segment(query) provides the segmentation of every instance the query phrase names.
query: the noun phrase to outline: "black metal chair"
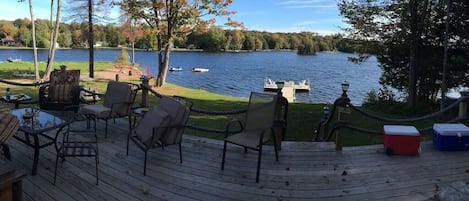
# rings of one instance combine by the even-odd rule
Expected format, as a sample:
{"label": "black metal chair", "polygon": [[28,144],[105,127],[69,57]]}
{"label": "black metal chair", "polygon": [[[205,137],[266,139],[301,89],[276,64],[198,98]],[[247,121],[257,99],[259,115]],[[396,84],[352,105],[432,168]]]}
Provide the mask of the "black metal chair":
{"label": "black metal chair", "polygon": [[53,70],[50,75],[50,80],[48,84],[42,85],[39,89],[39,106],[41,109],[48,110],[62,111],[65,108],[77,109],[79,107],[72,107],[80,105],[80,97],[81,87],[79,86],[80,74],[80,70]]}
{"label": "black metal chair", "polygon": [[146,175],[146,168],[148,151],[153,148],[160,147],[164,149],[165,146],[172,145],[179,145],[179,153],[180,163],[182,163],[182,145],[181,147],[182,138],[186,125],[188,121],[192,105],[192,102],[181,98],[162,96],[158,105],[153,106],[149,111],[145,113],[143,117],[137,124],[129,134],[127,141],[127,154],[128,156],[129,144],[129,138],[145,153],[144,162],[144,175]]}
{"label": "black metal chair", "polygon": [[[64,116],[68,119],[69,123],[58,130],[56,134],[55,141],[55,146],[57,155],[56,159],[54,175],[54,185],[56,184],[57,170],[59,158],[61,158],[63,163],[66,157],[94,157],[95,159],[96,181],[96,185],[98,185],[98,173],[99,153],[98,142],[96,132],[92,132],[88,129],[71,129],[72,123],[79,121],[86,121],[87,117],[80,113],[70,112],[64,111],[63,117]],[[92,135],[90,140],[90,136],[84,136],[87,135]]]}
{"label": "black metal chair", "polygon": [[[224,168],[227,143],[230,143],[244,147],[245,153],[249,149],[258,151],[258,158],[256,178],[256,184],[259,180],[259,176],[263,144],[267,143],[271,139],[273,139],[275,151],[276,161],[278,161],[277,144],[275,134],[275,125],[277,102],[278,95],[271,94],[252,92],[250,96],[248,108],[246,113],[246,117],[244,123],[236,119],[229,122],[226,128],[221,168],[223,170]],[[236,131],[232,129],[236,127]]]}
{"label": "black metal chair", "polygon": [[95,124],[98,119],[101,119],[105,121],[105,137],[107,137],[108,131],[108,120],[113,119],[124,117],[128,117],[129,133],[132,126],[132,106],[133,106],[137,91],[139,90],[138,85],[132,84],[133,83],[111,81],[107,84],[107,89],[104,95],[104,100],[103,104],[94,104],[86,105],[81,108],[82,113],[88,116],[89,120],[94,120]]}

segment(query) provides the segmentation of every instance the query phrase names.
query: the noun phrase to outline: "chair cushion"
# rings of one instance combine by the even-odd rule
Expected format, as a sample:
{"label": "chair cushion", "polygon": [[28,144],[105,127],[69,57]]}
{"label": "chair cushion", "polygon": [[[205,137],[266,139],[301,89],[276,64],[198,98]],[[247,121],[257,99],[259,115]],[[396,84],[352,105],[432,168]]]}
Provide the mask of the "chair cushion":
{"label": "chair cushion", "polygon": [[129,107],[131,107],[130,104],[123,104],[132,100],[133,96],[132,90],[130,85],[126,83],[122,82],[110,81],[107,86],[107,89],[105,94],[104,101],[103,105],[109,108],[113,107],[113,113],[115,113],[121,116],[127,115]]}
{"label": "chair cushion", "polygon": [[8,112],[1,112],[0,115],[0,141],[4,142],[8,142],[11,137],[16,134],[17,129],[18,131],[19,125],[19,121],[15,116]]}
{"label": "chair cushion", "polygon": [[163,96],[160,101],[158,106],[169,114],[172,120],[170,125],[173,126],[162,138],[161,141],[166,145],[179,143],[180,139],[181,140],[185,125],[187,121],[190,112],[189,108],[178,100],[174,98]]}
{"label": "chair cushion", "polygon": [[93,115],[99,118],[105,118],[109,116],[111,111],[111,108],[106,107],[102,105],[94,104],[90,104],[92,105],[86,105],[81,108],[83,114],[89,115]]}
{"label": "chair cushion", "polygon": [[[132,131],[134,137],[135,136],[148,148],[157,142],[165,132],[171,121],[171,118],[166,111],[162,110],[159,106],[154,106],[150,111],[146,112],[144,116],[138,123]],[[155,133],[153,133],[154,127],[159,129],[155,129]]]}
{"label": "chair cushion", "polygon": [[50,86],[48,90],[48,97],[51,101],[68,102],[73,100],[75,93],[74,88],[79,85],[80,70],[53,70],[50,75]]}

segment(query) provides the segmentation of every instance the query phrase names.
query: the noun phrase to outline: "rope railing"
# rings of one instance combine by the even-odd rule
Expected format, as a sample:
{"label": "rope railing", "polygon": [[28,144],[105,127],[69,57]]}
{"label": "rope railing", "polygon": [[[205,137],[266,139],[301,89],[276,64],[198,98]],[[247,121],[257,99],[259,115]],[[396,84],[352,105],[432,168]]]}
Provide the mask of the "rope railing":
{"label": "rope railing", "polygon": [[4,79],[0,79],[0,82],[6,84],[18,86],[39,86],[49,83],[49,81],[39,82],[38,81],[29,83],[25,83],[12,81]]}
{"label": "rope railing", "polygon": [[403,123],[410,122],[419,121],[431,118],[442,114],[450,110],[459,105],[459,103],[460,103],[464,101],[469,100],[469,96],[467,97],[463,97],[439,111],[431,114],[425,115],[420,117],[404,119],[387,118],[376,115],[369,113],[366,112],[356,107],[349,103],[347,106],[363,115],[368,117],[371,118],[383,121],[398,123]]}
{"label": "rope railing", "polygon": [[[337,101],[334,103],[333,108],[330,114],[325,118],[321,119],[316,130],[315,131],[313,139],[315,141],[325,140],[326,141],[330,141],[335,131],[343,128],[359,132],[371,134],[375,134],[382,135],[383,133],[380,129],[379,131],[355,126],[351,125],[351,123],[342,120],[334,122],[331,129],[327,131],[327,126],[332,122],[332,118],[336,110],[340,106],[347,107],[357,112],[362,115],[372,119],[385,122],[398,123],[404,123],[415,122],[424,120],[429,119],[441,115],[458,106],[460,103],[469,101],[469,96],[461,97],[461,98],[437,112],[422,116],[413,118],[400,119],[394,118],[388,118],[367,112],[353,105],[349,102]],[[457,117],[453,119],[445,122],[449,123],[464,122],[469,120],[468,116],[463,117]],[[421,132],[431,131],[433,127],[427,127],[418,129]],[[324,132],[322,139],[320,139],[320,134]],[[320,131],[325,130],[322,132]]]}
{"label": "rope railing", "polygon": [[[191,107],[191,112],[208,115],[234,115],[241,114],[247,112],[247,109],[230,110],[224,111],[219,111],[209,110]],[[226,133],[225,129],[220,129],[205,127],[191,124],[187,124],[187,128],[205,132],[216,133]],[[159,98],[160,98],[164,95],[162,95],[151,88],[149,84],[144,83],[144,84],[140,85],[144,95],[146,90],[147,91],[152,94]]]}

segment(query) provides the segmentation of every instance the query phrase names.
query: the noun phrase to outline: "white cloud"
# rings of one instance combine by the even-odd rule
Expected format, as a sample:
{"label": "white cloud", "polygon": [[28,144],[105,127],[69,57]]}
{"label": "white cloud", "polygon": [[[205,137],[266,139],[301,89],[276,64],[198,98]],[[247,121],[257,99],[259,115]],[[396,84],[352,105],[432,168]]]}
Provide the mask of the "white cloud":
{"label": "white cloud", "polygon": [[296,26],[301,27],[311,25],[319,23],[316,21],[304,21],[297,23],[293,24],[293,26]]}
{"label": "white cloud", "polygon": [[288,0],[286,1],[282,1],[275,4],[277,5],[284,6],[288,8],[336,8],[337,6],[330,0]]}

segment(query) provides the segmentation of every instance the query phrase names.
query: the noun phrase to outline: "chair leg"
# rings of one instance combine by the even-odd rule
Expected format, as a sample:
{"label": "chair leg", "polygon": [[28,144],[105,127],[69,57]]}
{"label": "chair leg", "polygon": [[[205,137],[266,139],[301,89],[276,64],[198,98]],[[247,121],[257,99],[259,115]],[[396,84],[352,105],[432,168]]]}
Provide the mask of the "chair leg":
{"label": "chair leg", "polygon": [[96,165],[95,163],[96,175],[96,185],[98,185],[98,165],[99,161],[98,156],[98,150],[97,152],[98,148],[96,151],[95,161]]}
{"label": "chair leg", "polygon": [[129,129],[127,137],[127,141],[126,154],[128,157],[129,147],[129,142],[131,134],[131,120],[129,116]]}
{"label": "chair leg", "polygon": [[224,141],[224,146],[223,150],[222,159],[221,170],[225,169],[224,168],[225,160],[226,151],[227,143],[228,142]]}
{"label": "chair leg", "polygon": [[147,152],[145,149],[144,160],[144,176],[146,176],[146,172],[147,158]]}
{"label": "chair leg", "polygon": [[126,154],[128,157],[129,149],[129,145],[130,137],[131,133],[129,131],[127,138]]}
{"label": "chair leg", "polygon": [[179,142],[179,151],[180,159],[180,163],[182,163],[182,144],[183,143]]}
{"label": "chair leg", "polygon": [[276,161],[278,161],[278,152],[276,138],[274,134],[272,137],[274,145],[274,149],[275,153]]}
{"label": "chair leg", "polygon": [[258,151],[259,152],[258,155],[258,162],[257,166],[256,179],[256,183],[260,182],[259,181],[260,166],[261,164],[262,148],[262,144],[261,144]]}
{"label": "chair leg", "polygon": [[54,177],[54,181],[53,183],[55,186],[56,182],[57,170],[58,166],[59,154],[57,154],[56,159],[55,166]]}
{"label": "chair leg", "polygon": [[105,138],[107,138],[108,130],[108,121],[106,118],[105,123]]}
{"label": "chair leg", "polygon": [[11,160],[11,155],[10,150],[8,145],[0,142],[1,143],[0,146],[2,147],[4,155],[7,159],[11,161],[12,159]]}

